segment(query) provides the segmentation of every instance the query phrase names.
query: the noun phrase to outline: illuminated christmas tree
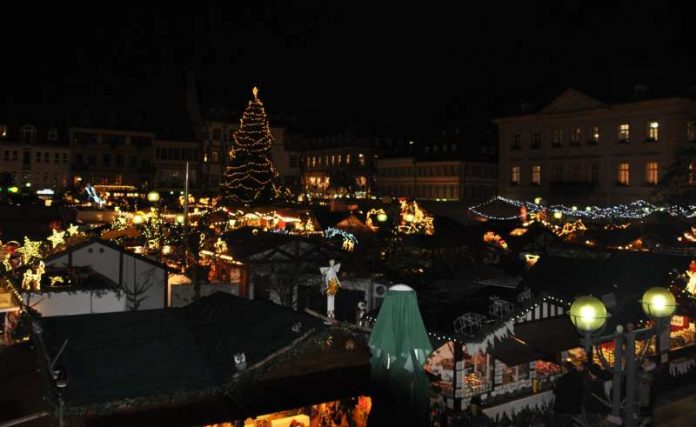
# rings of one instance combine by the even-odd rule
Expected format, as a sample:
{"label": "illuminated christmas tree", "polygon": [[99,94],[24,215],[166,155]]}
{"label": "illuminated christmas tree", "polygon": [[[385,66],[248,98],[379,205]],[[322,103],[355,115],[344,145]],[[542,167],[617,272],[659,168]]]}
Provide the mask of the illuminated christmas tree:
{"label": "illuminated christmas tree", "polygon": [[278,173],[271,159],[271,151],[273,140],[264,107],[258,96],[258,89],[253,87],[253,96],[242,116],[239,129],[234,133],[232,149],[228,156],[230,160],[224,174],[221,187],[223,203],[229,205],[257,205],[272,201],[278,196],[278,189],[276,184]]}

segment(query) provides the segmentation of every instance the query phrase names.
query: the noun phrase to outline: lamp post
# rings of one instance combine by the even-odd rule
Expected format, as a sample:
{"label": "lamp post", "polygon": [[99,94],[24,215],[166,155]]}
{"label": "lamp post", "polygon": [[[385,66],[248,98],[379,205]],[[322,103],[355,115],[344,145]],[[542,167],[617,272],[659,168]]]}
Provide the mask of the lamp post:
{"label": "lamp post", "polygon": [[162,220],[160,206],[160,194],[156,191],[153,190],[148,193],[147,196],[148,201],[153,204],[153,208],[156,212],[157,224],[157,239],[159,259],[160,263],[162,260],[162,229],[161,222]]}
{"label": "lamp post", "polygon": [[[663,354],[664,350],[660,345],[660,336],[669,326],[669,321],[676,308],[676,301],[674,295],[667,289],[660,287],[654,287],[647,290],[640,301],[645,314],[654,320],[654,326],[647,328],[624,331],[623,326],[617,325],[615,334],[602,336],[608,315],[605,305],[597,298],[590,296],[579,297],[571,305],[569,314],[572,323],[583,337],[582,341],[588,358],[588,364],[592,362],[592,347],[608,341],[614,341],[614,364],[612,368],[604,357],[602,351],[597,352],[600,360],[605,369],[611,370],[613,374],[612,415],[618,419],[623,414],[623,425],[631,427],[636,425],[639,407],[636,397],[636,367],[645,356],[648,347],[647,343],[640,355],[636,358],[636,341],[640,339],[649,340],[656,335],[656,346],[659,363],[663,362]],[[622,402],[621,389],[621,381],[625,379],[626,389],[625,403]]]}

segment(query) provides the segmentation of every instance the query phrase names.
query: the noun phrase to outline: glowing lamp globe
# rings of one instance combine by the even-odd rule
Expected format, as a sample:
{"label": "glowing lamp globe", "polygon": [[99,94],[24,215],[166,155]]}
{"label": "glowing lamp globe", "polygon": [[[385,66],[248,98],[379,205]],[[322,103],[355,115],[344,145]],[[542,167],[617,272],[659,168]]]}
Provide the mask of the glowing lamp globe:
{"label": "glowing lamp globe", "polygon": [[160,199],[160,195],[159,193],[155,191],[152,191],[148,193],[147,196],[148,201],[152,202],[153,203],[158,202]]}
{"label": "glowing lamp globe", "polygon": [[542,198],[540,197],[535,197],[534,199],[534,203],[538,205],[542,202]]}
{"label": "glowing lamp globe", "polygon": [[180,214],[178,215],[176,215],[175,219],[177,223],[182,224],[184,223],[184,215]]}
{"label": "glowing lamp globe", "polygon": [[377,215],[377,221],[380,222],[386,222],[388,218],[386,214],[382,212]]}
{"label": "glowing lamp globe", "polygon": [[605,306],[602,301],[592,296],[584,296],[576,299],[570,307],[570,319],[578,331],[583,332],[593,332],[600,329],[605,323],[608,316]]}
{"label": "glowing lamp globe", "polygon": [[671,316],[676,311],[676,301],[674,296],[668,289],[660,287],[654,287],[647,290],[644,294],[641,301],[643,309],[646,315],[656,319],[667,318]]}
{"label": "glowing lamp globe", "polygon": [[553,217],[556,219],[560,219],[564,216],[563,215],[561,211],[556,211],[553,213]]}
{"label": "glowing lamp globe", "polygon": [[414,222],[415,220],[415,216],[411,213],[407,213],[409,214],[406,214],[404,219],[405,219],[406,222]]}
{"label": "glowing lamp globe", "polygon": [[132,220],[133,224],[134,224],[138,225],[143,223],[144,219],[143,215],[139,213],[138,213],[134,215]]}

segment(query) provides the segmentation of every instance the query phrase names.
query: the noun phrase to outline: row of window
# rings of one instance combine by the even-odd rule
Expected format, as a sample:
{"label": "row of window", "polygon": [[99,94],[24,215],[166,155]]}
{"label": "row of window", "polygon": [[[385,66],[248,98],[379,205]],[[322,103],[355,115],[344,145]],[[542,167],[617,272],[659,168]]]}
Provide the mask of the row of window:
{"label": "row of window", "polygon": [[[35,126],[29,125],[25,125],[20,128],[19,137],[21,142],[26,143],[35,143],[37,136],[37,130]],[[47,133],[47,141],[58,141],[58,128],[50,128]],[[0,124],[0,138],[6,138],[8,134],[8,129],[6,124]]]}
{"label": "row of window", "polygon": [[189,160],[198,161],[198,151],[193,149],[177,148],[170,147],[166,148],[162,147],[157,147],[155,150],[155,158],[158,160],[182,160],[184,161]]}
{"label": "row of window", "polygon": [[[570,177],[565,177],[563,166],[556,166],[554,171],[553,182],[565,182],[565,181],[577,183],[582,182],[599,183],[599,165],[593,164],[588,167],[585,177],[582,176],[582,172],[579,165],[572,166]],[[659,181],[659,163],[654,161],[645,162],[645,168],[644,183],[647,185],[657,185]],[[617,165],[617,184],[625,186],[631,185],[631,171],[630,164],[626,162],[622,162]],[[534,186],[540,186],[542,182],[542,169],[541,165],[532,165],[530,169],[530,184]],[[521,171],[520,166],[512,166],[510,174],[510,181],[511,185],[520,185],[521,179]]]}
{"label": "row of window", "polygon": [[[68,153],[64,152],[47,152],[35,151],[35,161],[38,163],[49,163],[53,160],[53,163],[68,163]],[[15,150],[4,150],[3,157],[4,161],[19,161],[19,151]],[[30,161],[30,152],[26,150],[24,160],[27,165]]]}
{"label": "row of window", "polygon": [[21,178],[18,171],[14,170],[10,172],[13,178],[13,182],[30,182],[36,185],[41,185],[39,184],[47,185],[58,186],[59,184],[65,186],[67,183],[67,178],[65,175],[61,175],[57,173],[50,174],[48,173],[35,173],[32,178],[32,173],[22,173]]}
{"label": "row of window", "polygon": [[489,178],[493,179],[497,177],[497,170],[495,166],[487,167],[476,165],[470,166],[465,164],[460,167],[459,165],[436,165],[418,166],[414,168],[413,166],[389,167],[379,168],[378,175],[386,177],[413,177],[414,169],[418,177],[431,176],[435,176],[439,177],[446,176],[462,176]]}
{"label": "row of window", "polygon": [[[124,167],[126,164],[126,158],[123,154],[119,153],[112,157],[111,153],[102,153],[100,166],[111,167],[109,166]],[[97,166],[97,156],[91,155],[86,156],[86,163],[83,154],[79,153],[75,155],[75,163],[78,165]],[[135,156],[130,156],[129,167],[138,167],[138,158]],[[150,163],[148,159],[142,159],[140,166],[144,168],[149,167]],[[113,159],[115,162],[111,163]]]}
{"label": "row of window", "polygon": [[[599,145],[601,134],[601,130],[599,126],[592,126],[586,129],[579,127],[571,128],[568,146],[580,146],[584,141],[589,145]],[[650,142],[657,142],[660,138],[660,123],[657,121],[647,121],[645,131],[645,141]],[[620,123],[616,129],[616,134],[617,142],[622,143],[630,143],[632,131],[630,123]],[[560,128],[556,128],[552,130],[552,138],[551,143],[552,147],[562,147],[565,143],[565,130]],[[530,149],[541,149],[543,141],[543,136],[541,131],[531,132],[529,145]],[[510,146],[511,150],[520,150],[522,147],[522,134],[516,133],[511,136]],[[687,140],[696,140],[696,122],[689,122],[687,128]]]}
{"label": "row of window", "polygon": [[424,198],[459,200],[458,186],[454,185],[418,185],[414,186],[410,185],[390,185],[382,187],[382,193],[397,196],[408,196]]}
{"label": "row of window", "polygon": [[[340,154],[335,155],[313,156],[309,156],[306,158],[307,166],[310,167],[335,166],[351,166],[352,158],[350,153],[344,155]],[[358,166],[365,166],[365,155],[361,153],[357,155],[358,159]]]}

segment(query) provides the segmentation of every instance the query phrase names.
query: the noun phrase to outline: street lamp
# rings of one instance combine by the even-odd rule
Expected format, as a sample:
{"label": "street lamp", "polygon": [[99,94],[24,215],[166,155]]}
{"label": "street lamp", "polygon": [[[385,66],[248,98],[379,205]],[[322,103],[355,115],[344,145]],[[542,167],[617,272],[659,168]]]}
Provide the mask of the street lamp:
{"label": "street lamp", "polygon": [[[661,362],[663,349],[659,346],[659,338],[661,334],[669,329],[669,320],[676,309],[676,300],[673,294],[667,289],[660,287],[654,287],[647,290],[640,301],[644,312],[647,316],[654,320],[654,326],[637,330],[628,329],[626,332],[621,324],[616,327],[616,333],[612,335],[602,336],[601,333],[608,317],[607,311],[603,302],[593,296],[585,296],[577,298],[570,307],[570,319],[576,328],[583,336],[583,342],[588,358],[588,364],[592,359],[592,346],[597,346],[604,342],[614,341],[614,367],[610,366],[600,350],[597,353],[604,368],[613,372],[612,416],[618,419],[623,414],[623,425],[631,427],[636,425],[639,406],[636,397],[637,386],[636,375],[636,367],[646,355],[647,343],[653,336],[657,337],[656,347],[659,362]],[[646,341],[646,345],[636,359],[636,342],[639,338]],[[625,401],[622,401],[621,390],[621,380],[625,380]]]}
{"label": "street lamp", "polygon": [[147,198],[151,203],[155,203],[159,202],[160,198],[160,194],[156,191],[151,191],[147,194]]}
{"label": "street lamp", "polygon": [[585,334],[592,333],[602,328],[605,324],[608,316],[606,308],[602,301],[592,296],[584,296],[576,299],[570,307],[570,315],[571,321],[577,330]]}

